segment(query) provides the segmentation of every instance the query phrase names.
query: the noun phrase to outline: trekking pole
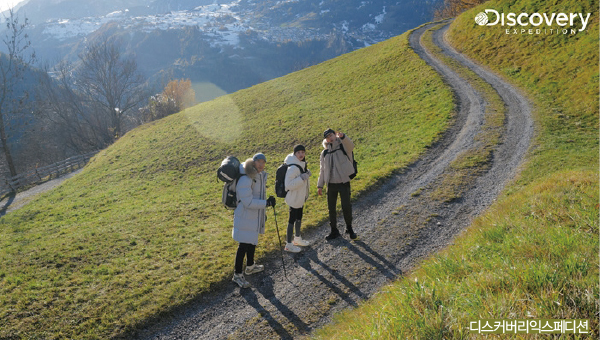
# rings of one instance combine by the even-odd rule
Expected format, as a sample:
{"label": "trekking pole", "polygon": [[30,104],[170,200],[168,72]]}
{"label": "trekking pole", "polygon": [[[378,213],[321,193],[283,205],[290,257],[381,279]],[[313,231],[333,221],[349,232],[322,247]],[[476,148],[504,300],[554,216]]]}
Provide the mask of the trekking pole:
{"label": "trekking pole", "polygon": [[283,250],[277,221],[275,206],[273,206],[274,216],[278,238],[278,239],[280,246],[281,256],[282,262],[282,266],[284,273],[285,278],[291,283],[291,282],[287,276],[284,259]]}
{"label": "trekking pole", "polygon": [[278,239],[280,246],[282,265],[283,270],[285,279],[300,292],[300,294],[306,296],[302,290],[294,283],[288,278],[285,266],[283,251],[284,253],[279,232],[277,220],[275,207],[273,205],[274,217],[278,238]]}

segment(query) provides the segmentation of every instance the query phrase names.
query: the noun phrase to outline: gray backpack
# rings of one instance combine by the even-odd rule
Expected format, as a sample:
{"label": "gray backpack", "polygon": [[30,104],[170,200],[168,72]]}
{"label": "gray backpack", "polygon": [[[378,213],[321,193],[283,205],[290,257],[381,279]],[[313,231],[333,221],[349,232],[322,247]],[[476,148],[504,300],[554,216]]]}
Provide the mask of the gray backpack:
{"label": "gray backpack", "polygon": [[236,186],[239,179],[239,177],[234,180],[228,183],[225,183],[223,189],[222,200],[222,204],[223,204],[225,208],[233,210],[236,209],[238,203],[236,191]]}
{"label": "gray backpack", "polygon": [[223,189],[222,198],[222,203],[225,208],[234,210],[237,206],[238,202],[236,192],[236,187],[238,180],[241,176],[239,169],[240,163],[237,158],[232,156],[227,156],[222,162],[220,166],[217,171],[217,176],[219,180],[225,182]]}

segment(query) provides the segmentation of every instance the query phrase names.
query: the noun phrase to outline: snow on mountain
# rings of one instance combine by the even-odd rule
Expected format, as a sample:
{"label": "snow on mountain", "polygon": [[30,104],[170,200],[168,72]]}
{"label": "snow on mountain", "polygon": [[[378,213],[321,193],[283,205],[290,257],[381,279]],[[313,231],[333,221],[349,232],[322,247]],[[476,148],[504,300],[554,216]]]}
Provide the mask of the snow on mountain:
{"label": "snow on mountain", "polygon": [[[227,4],[216,4],[197,7],[193,10],[175,11],[160,15],[152,15],[136,17],[131,17],[128,10],[113,12],[103,17],[89,17],[78,19],[65,19],[53,20],[45,23],[43,33],[46,38],[52,38],[62,41],[70,38],[87,36],[109,22],[115,22],[125,29],[137,30],[145,32],[160,30],[181,29],[187,27],[194,27],[221,39],[221,43],[234,45],[238,43],[237,34],[251,28],[244,25],[241,19],[232,9],[241,0],[236,0]],[[216,27],[215,23],[226,18],[225,22]]]}
{"label": "snow on mountain", "polygon": [[[294,41],[302,41],[314,39],[327,39],[327,33],[323,33],[316,28],[302,27],[295,25],[271,25],[267,22],[263,22],[252,13],[253,1],[244,1],[245,7],[239,5],[242,0],[234,0],[226,3],[198,6],[191,10],[172,11],[168,13],[139,16],[132,15],[128,9],[113,12],[104,16],[75,19],[60,19],[50,20],[42,24],[44,40],[53,39],[61,41],[74,38],[82,38],[92,33],[108,23],[115,22],[123,29],[148,33],[157,30],[176,30],[192,27],[197,29],[210,38],[212,46],[226,45],[237,46],[239,42],[239,35],[250,30],[257,32],[262,39],[273,42]],[[374,32],[384,20],[386,15],[386,9],[384,5],[381,13],[377,14],[373,13],[370,21],[358,27],[360,32],[365,33]],[[321,1],[316,15],[321,17],[332,14],[331,2]],[[350,23],[345,20],[337,24],[332,22],[330,27],[338,27],[342,32],[350,34]],[[273,3],[272,10],[283,5],[300,2],[297,0],[281,0]],[[372,3],[363,0],[358,9]],[[299,13],[296,18],[301,18],[304,14]],[[376,42],[372,40],[367,43]]]}
{"label": "snow on mountain", "polygon": [[383,12],[375,17],[375,22],[378,24],[382,23],[386,13],[386,8],[384,5],[383,10]]}

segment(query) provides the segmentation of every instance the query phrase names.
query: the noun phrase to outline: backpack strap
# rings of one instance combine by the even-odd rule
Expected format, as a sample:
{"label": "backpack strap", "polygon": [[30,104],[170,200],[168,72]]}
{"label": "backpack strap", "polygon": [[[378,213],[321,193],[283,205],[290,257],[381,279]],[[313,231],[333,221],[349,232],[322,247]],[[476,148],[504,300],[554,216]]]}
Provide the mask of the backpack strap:
{"label": "backpack strap", "polygon": [[288,164],[288,169],[289,167],[289,166],[293,165],[299,168],[301,172],[301,173],[305,173],[306,172],[300,165],[296,164]]}
{"label": "backpack strap", "polygon": [[340,148],[330,151],[328,150],[330,149],[324,149],[322,153],[324,158],[328,153],[331,154],[332,154],[336,152],[341,150],[347,158],[348,156],[343,146],[343,144],[340,144]]}
{"label": "backpack strap", "polygon": [[348,157],[348,155],[344,148],[343,144],[340,144],[340,149],[344,154],[344,155]]}

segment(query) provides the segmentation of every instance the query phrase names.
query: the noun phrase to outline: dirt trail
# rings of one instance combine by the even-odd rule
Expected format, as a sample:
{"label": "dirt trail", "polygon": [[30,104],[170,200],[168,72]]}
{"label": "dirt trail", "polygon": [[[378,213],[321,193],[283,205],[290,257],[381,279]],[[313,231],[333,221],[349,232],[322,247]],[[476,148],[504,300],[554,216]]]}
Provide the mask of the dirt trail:
{"label": "dirt trail", "polygon": [[[507,119],[502,142],[495,151],[491,168],[476,180],[462,198],[451,203],[426,202],[424,198],[457,155],[474,143],[474,137],[480,130],[485,117],[485,100],[471,85],[426,52],[420,43],[420,38],[430,25],[415,31],[410,37],[410,46],[442,75],[454,90],[459,108],[455,123],[421,160],[354,204],[354,228],[360,237],[360,241],[350,242],[347,236],[326,243],[324,239],[329,229],[327,224],[305,237],[314,242],[311,247],[295,255],[285,254],[287,280],[282,270],[280,253],[275,253],[261,262],[266,266],[265,272],[246,277],[254,288],[242,290],[230,281],[224,282],[221,288],[203,296],[174,312],[172,317],[155,322],[136,336],[141,339],[268,339],[290,339],[309,334],[312,330],[329,322],[334,313],[349,307],[356,307],[360,301],[370,298],[376,291],[405,272],[425,256],[448,245],[459,232],[469,225],[473,218],[492,203],[508,181],[515,176],[529,146],[533,133],[530,104],[517,91],[497,77],[453,50],[442,38],[447,28],[434,32],[434,41],[446,53],[471,69],[497,90],[507,107]],[[283,231],[286,220],[284,208],[278,206],[279,229]],[[418,189],[421,195],[413,195]]]}
{"label": "dirt trail", "polygon": [[82,171],[82,169],[73,172],[37,185],[30,189],[20,192],[15,195],[10,195],[0,200],[0,216],[4,216],[5,214],[16,210],[24,206],[37,196],[37,195],[55,188],[61,184],[66,180],[76,175]]}

